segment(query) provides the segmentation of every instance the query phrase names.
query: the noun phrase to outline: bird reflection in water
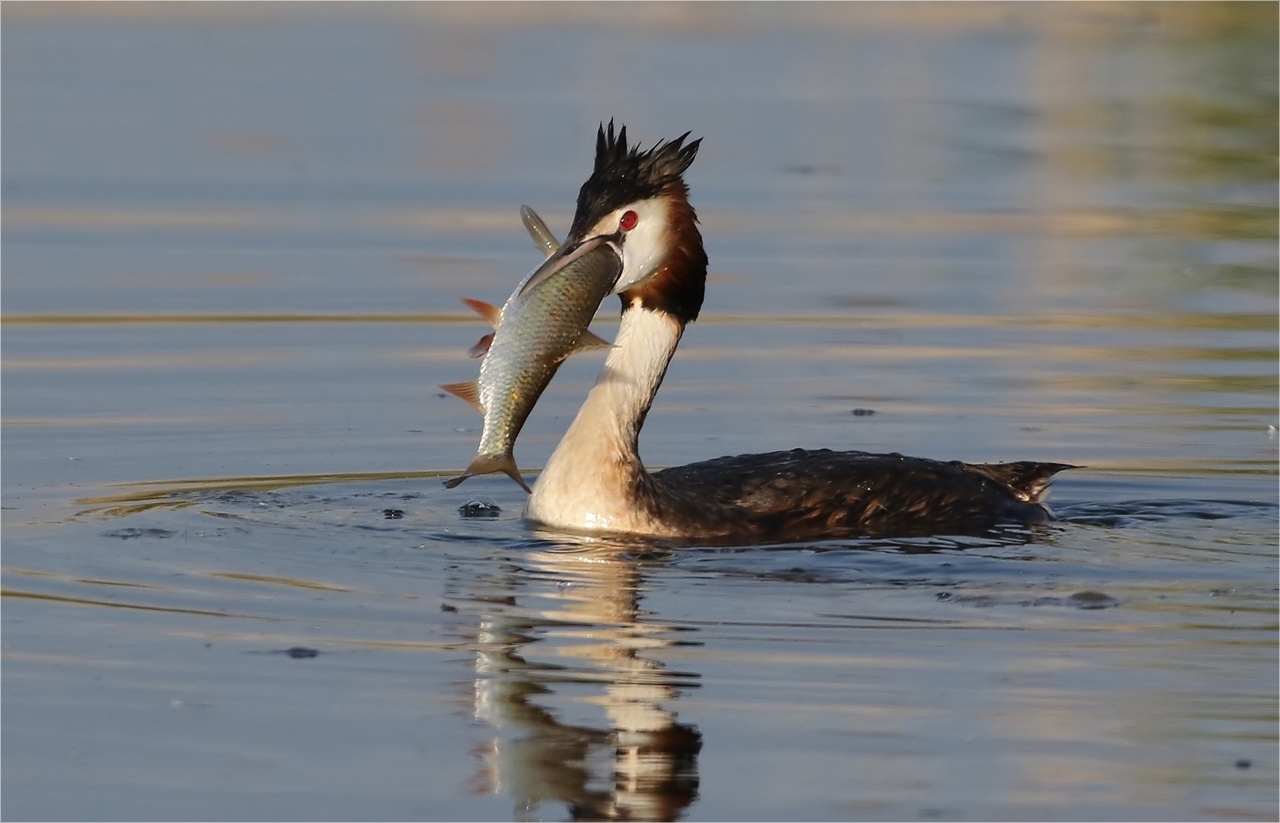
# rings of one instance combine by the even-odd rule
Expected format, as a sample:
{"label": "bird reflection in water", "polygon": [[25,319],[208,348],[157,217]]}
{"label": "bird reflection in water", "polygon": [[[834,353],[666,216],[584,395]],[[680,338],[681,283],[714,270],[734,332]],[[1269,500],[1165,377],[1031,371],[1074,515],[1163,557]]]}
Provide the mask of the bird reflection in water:
{"label": "bird reflection in water", "polygon": [[496,566],[487,562],[482,577],[452,580],[447,602],[471,625],[464,630],[475,651],[474,714],[499,732],[475,750],[481,764],[473,785],[477,792],[512,795],[518,816],[531,819],[544,802],[565,803],[570,820],[678,820],[698,795],[697,757],[703,740],[695,726],[679,723],[672,707],[683,690],[699,685],[699,675],[674,671],[655,658],[665,650],[692,643],[676,636],[680,629],[645,620],[639,605],[644,555],[608,545],[561,546],[509,554]]}

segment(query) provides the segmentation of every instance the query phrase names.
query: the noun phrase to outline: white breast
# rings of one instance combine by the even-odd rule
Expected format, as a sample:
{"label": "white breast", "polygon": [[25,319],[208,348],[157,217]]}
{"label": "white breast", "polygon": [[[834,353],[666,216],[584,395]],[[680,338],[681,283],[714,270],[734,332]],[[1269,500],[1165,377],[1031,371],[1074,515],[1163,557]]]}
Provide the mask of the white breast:
{"label": "white breast", "polygon": [[638,454],[638,431],[683,332],[682,324],[664,312],[647,310],[636,305],[625,311],[615,344],[591,392],[535,484],[525,510],[526,518],[549,526],[575,530],[656,533],[657,529],[633,498],[637,479],[645,471]]}

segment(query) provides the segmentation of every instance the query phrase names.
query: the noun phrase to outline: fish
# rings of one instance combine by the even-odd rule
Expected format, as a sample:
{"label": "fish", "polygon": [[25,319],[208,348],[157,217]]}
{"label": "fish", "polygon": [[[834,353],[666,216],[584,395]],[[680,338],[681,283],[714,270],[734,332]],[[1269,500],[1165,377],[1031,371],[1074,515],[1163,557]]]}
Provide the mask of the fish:
{"label": "fish", "polygon": [[471,356],[483,358],[477,380],[442,385],[441,389],[466,401],[482,413],[484,420],[477,454],[461,475],[443,483],[452,489],[471,476],[501,471],[513,479],[527,492],[532,492],[514,461],[513,448],[523,424],[564,359],[577,352],[612,346],[587,329],[603,299],[612,291],[622,272],[621,252],[609,239],[599,237],[562,247],[533,209],[525,206],[520,210],[525,227],[548,259],[523,279],[501,308],[468,297],[462,300],[495,328],[470,349]]}
{"label": "fish", "polygon": [[[558,250],[560,244],[540,216],[530,206],[522,205],[520,211],[523,224],[538,248],[549,258]],[[474,358],[483,357],[492,343],[493,333],[484,336],[468,351],[468,355]],[[493,310],[492,306],[482,301],[475,301],[462,297],[463,302],[469,305],[487,319]],[[528,290],[530,277],[526,279],[515,294],[520,294]]]}

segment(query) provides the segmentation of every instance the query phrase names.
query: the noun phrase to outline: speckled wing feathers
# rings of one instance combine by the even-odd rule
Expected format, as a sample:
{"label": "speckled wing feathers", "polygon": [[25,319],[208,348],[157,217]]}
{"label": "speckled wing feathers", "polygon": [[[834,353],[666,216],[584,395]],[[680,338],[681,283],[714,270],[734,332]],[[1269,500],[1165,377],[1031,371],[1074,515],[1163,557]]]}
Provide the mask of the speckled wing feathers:
{"label": "speckled wing feathers", "polygon": [[1051,514],[1039,500],[1052,474],[1072,466],[1055,463],[965,464],[862,451],[796,450],[721,458],[656,472],[645,497],[661,517],[679,518],[684,514],[705,522],[709,516],[720,520],[723,532],[778,538],[846,534],[882,535],[933,532],[946,525],[959,529],[985,528],[1002,523],[1038,523],[1047,521]]}

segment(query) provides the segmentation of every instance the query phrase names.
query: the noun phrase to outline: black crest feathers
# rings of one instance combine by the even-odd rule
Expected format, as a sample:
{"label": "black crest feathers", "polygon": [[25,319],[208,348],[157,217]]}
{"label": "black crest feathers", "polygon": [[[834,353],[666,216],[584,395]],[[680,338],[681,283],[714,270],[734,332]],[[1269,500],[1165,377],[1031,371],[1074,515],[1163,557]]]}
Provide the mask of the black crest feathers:
{"label": "black crest feathers", "polygon": [[585,230],[606,214],[629,203],[658,196],[675,188],[685,189],[682,174],[695,159],[701,138],[685,144],[689,131],[672,141],[661,141],[646,151],[641,151],[638,146],[628,147],[625,125],[615,132],[612,119],[606,127],[601,123],[597,136],[594,168],[590,177],[581,187],[572,232]]}

